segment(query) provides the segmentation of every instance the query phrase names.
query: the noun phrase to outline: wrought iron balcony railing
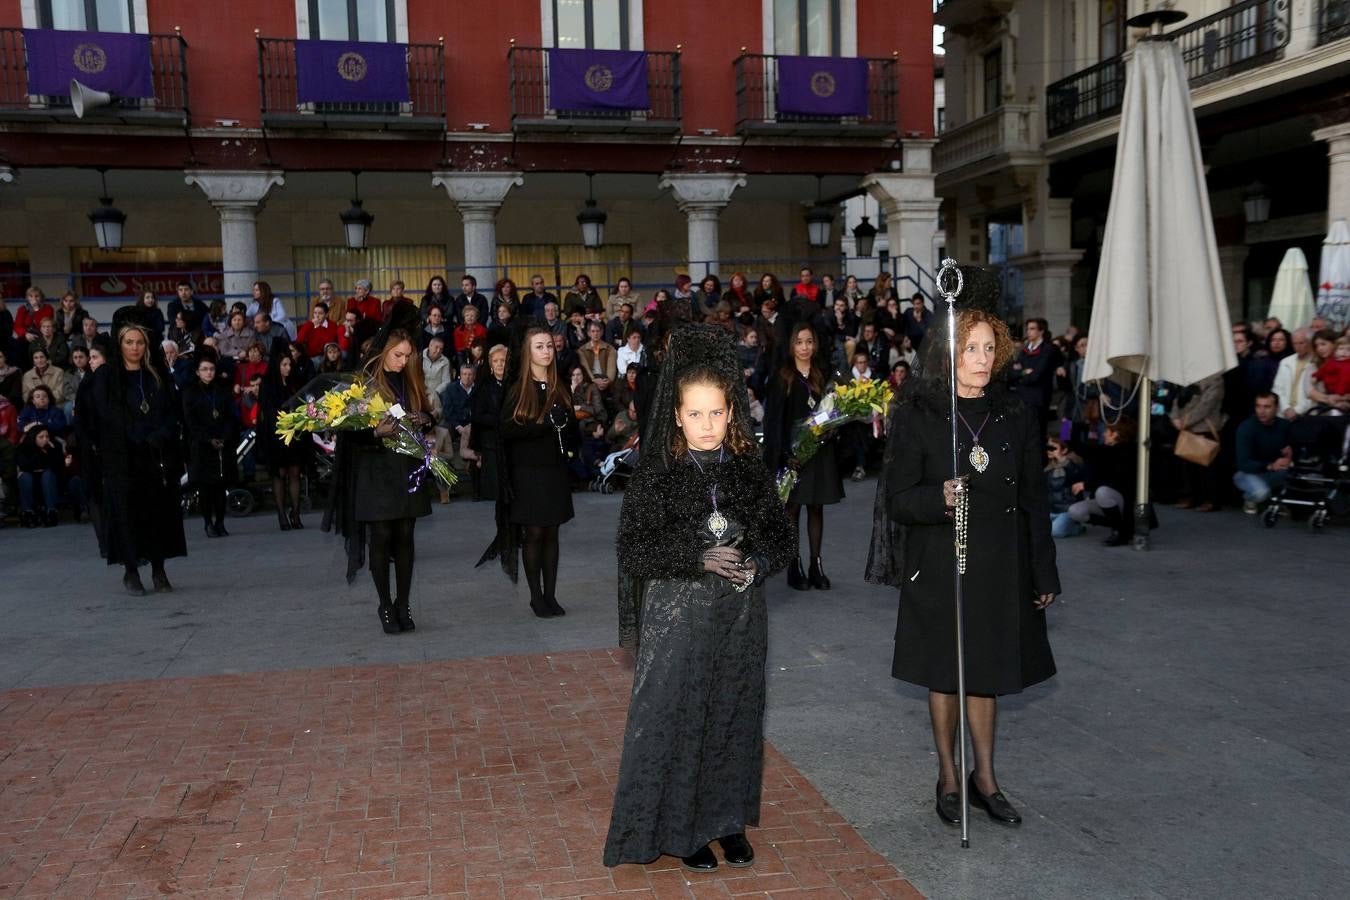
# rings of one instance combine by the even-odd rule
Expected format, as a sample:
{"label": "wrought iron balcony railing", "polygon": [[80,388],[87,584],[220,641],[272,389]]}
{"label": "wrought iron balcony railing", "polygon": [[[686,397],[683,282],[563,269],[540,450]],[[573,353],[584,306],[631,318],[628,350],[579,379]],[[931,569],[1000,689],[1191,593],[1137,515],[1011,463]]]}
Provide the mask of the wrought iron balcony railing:
{"label": "wrought iron balcony railing", "polygon": [[441,130],[445,128],[445,82],[444,49],[441,44],[407,44],[407,69],[409,102],[340,102],[302,103],[297,100],[296,39],[259,37],[257,41],[261,112],[264,124],[274,126],[346,129],[357,128],[372,128]]}
{"label": "wrought iron balcony railing", "polygon": [[[1189,82],[1192,88],[1266,64],[1280,57],[1289,40],[1290,0],[1245,0],[1168,34],[1180,47]],[[1119,113],[1124,93],[1124,62],[1122,57],[1114,57],[1047,86],[1047,133],[1053,137]]]}
{"label": "wrought iron balcony railing", "polygon": [[511,46],[508,52],[509,78],[513,129],[517,131],[614,132],[679,132],[682,120],[681,53],[669,51],[646,51],[649,109],[593,109],[579,110],[557,109],[550,106],[549,48]]}
{"label": "wrought iron balcony railing", "polygon": [[1318,0],[1318,23],[1317,42],[1319,46],[1346,37],[1350,37],[1350,0]]}
{"label": "wrought iron balcony railing", "polygon": [[867,114],[863,116],[818,116],[787,114],[778,111],[778,55],[743,54],[734,61],[737,107],[737,130],[743,134],[825,134],[860,137],[894,134],[897,126],[898,67],[896,58],[867,58]]}
{"label": "wrought iron balcony railing", "polygon": [[[146,125],[155,124],[177,126],[185,124],[189,106],[188,97],[187,41],[178,33],[149,35],[154,96],[144,98],[115,98],[111,104],[91,111],[84,120],[89,122]],[[0,28],[0,118],[11,120],[52,120],[68,122],[76,119],[69,95],[35,95],[29,91],[27,53],[22,28]]]}

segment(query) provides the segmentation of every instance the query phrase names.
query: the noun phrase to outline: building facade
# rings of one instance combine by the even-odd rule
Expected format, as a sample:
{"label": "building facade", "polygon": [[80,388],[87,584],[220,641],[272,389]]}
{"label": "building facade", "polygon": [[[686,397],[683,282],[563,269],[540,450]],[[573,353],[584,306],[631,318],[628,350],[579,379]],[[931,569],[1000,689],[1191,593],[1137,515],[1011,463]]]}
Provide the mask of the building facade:
{"label": "building facade", "polygon": [[[1144,0],[948,0],[936,10],[936,22],[945,27],[946,128],[934,156],[938,190],[951,252],[965,258],[1006,261],[1012,283],[1020,283],[1025,315],[1044,315],[1055,329],[1087,325],[1112,181],[1127,52],[1144,33],[1127,27],[1126,20],[1148,8]],[[1185,0],[1174,6],[1190,16],[1167,30],[1180,47],[1190,82],[1228,300],[1234,319],[1263,316],[1281,257],[1290,246],[1303,248],[1314,271],[1330,220],[1350,217],[1350,3],[1345,0]]]}
{"label": "building facade", "polygon": [[[624,0],[502,0],[487,4],[417,0],[230,0],[2,0],[0,16],[0,282],[11,299],[29,277],[52,292],[72,285],[92,301],[117,302],[144,286],[159,291],[190,270],[204,294],[245,295],[260,276],[282,296],[311,294],[319,274],[404,280],[418,294],[432,273],[473,272],[482,283],[505,274],[522,284],[537,270],[552,286],[586,270],[601,285],[627,274],[641,284],[668,285],[678,273],[781,270],[807,258],[837,272],[844,266],[844,202],[865,192],[888,227],[893,268],[916,285],[931,273],[938,204],[932,185],[933,101],[932,11],[926,0],[689,0],[680,4]],[[42,80],[46,62],[30,55],[48,39],[67,49],[75,31],[100,32],[98,48],[74,44],[76,75],[101,84],[120,62],[111,32],[147,42],[153,90],[141,97],[112,91],[75,98]],[[98,250],[88,216],[105,192],[127,216],[121,251]],[[348,250],[340,217],[356,193],[373,220],[366,250]],[[625,106],[581,105],[561,98],[566,90],[625,90],[639,77],[645,94]],[[585,247],[577,217],[589,197],[607,215],[603,246]],[[810,245],[805,213],[818,202],[834,213],[828,245]],[[796,111],[795,74],[810,65],[807,112]],[[576,59],[596,61],[575,85],[565,80]],[[377,84],[389,52],[396,59],[396,83]],[[836,90],[861,105],[831,107]],[[345,53],[316,76],[333,47]]]}

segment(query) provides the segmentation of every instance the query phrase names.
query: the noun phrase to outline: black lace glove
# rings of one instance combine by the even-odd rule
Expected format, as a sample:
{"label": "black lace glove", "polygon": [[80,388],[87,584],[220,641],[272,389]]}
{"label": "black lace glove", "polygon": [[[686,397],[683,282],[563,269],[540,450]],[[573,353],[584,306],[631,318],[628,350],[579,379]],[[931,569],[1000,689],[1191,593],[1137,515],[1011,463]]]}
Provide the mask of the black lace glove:
{"label": "black lace glove", "polygon": [[745,572],[742,566],[745,558],[743,553],[737,547],[711,547],[703,552],[702,559],[704,570],[733,582],[742,582],[745,577]]}

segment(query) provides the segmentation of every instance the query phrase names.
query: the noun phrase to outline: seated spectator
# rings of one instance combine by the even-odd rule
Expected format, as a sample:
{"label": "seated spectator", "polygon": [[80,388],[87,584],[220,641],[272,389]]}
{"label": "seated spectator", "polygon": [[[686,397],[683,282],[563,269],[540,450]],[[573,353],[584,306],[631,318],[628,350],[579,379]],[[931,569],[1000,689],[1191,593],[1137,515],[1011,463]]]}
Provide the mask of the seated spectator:
{"label": "seated spectator", "polygon": [[638,331],[640,336],[641,328],[638,322],[633,319],[635,307],[632,302],[625,302],[619,306],[617,314],[612,318],[605,330],[605,340],[617,349],[621,349],[627,343],[629,335]]}
{"label": "seated spectator", "polygon": [[558,298],[552,293],[547,291],[544,279],[541,275],[536,274],[531,277],[531,292],[524,296],[521,304],[523,313],[541,321],[545,320],[545,308],[550,303],[554,305],[555,320],[557,319],[558,307]]}
{"label": "seated spectator", "polygon": [[15,406],[22,402],[23,390],[23,372],[16,366],[10,365],[4,349],[0,349],[0,395],[6,398]]}
{"label": "seated spectator", "polygon": [[[843,426],[840,430],[841,449],[846,460],[851,460],[854,465],[850,480],[860,483],[866,476],[866,466],[868,453],[873,439],[870,423],[853,422]],[[855,352],[850,371],[850,379],[855,382],[873,380],[876,376],[869,363],[869,357],[865,352]]]}
{"label": "seated spectator", "polygon": [[1080,498],[1073,491],[1074,486],[1085,480],[1086,473],[1082,458],[1075,454],[1065,441],[1057,437],[1053,437],[1048,440],[1046,449],[1048,461],[1044,471],[1051,514],[1051,537],[1064,538],[1078,535],[1086,531],[1086,526],[1074,520],[1068,510]]}
{"label": "seated spectator", "polygon": [[277,339],[290,340],[285,327],[260,310],[254,314],[252,319],[253,327],[253,339],[262,344],[265,356],[269,356],[272,351],[272,345]]}
{"label": "seated spectator", "polygon": [[29,344],[30,357],[39,350],[44,351],[53,366],[63,369],[68,366],[69,354],[69,347],[65,337],[57,331],[56,321],[52,316],[44,319],[39,323],[38,338]]}
{"label": "seated spectator", "polygon": [[762,355],[762,349],[759,341],[760,335],[758,331],[752,328],[744,332],[736,348],[743,374],[748,384],[754,380],[761,367]]}
{"label": "seated spectator", "polygon": [[61,295],[61,300],[52,314],[56,321],[56,332],[68,341],[80,333],[80,324],[89,315],[80,304],[80,298],[72,291],[67,291]]}
{"label": "seated spectator", "polygon": [[1280,400],[1273,392],[1265,391],[1258,394],[1254,401],[1254,414],[1239,425],[1236,434],[1236,470],[1233,476],[1233,484],[1242,492],[1244,513],[1255,514],[1259,505],[1267,500],[1271,493],[1282,486],[1292,463],[1292,448],[1290,442],[1291,423],[1278,415]]}
{"label": "seated spectator", "polygon": [[588,275],[580,274],[575,279],[573,289],[565,294],[562,305],[563,314],[570,319],[573,312],[578,311],[586,318],[603,315],[605,306],[597,291],[592,286],[592,282]]}
{"label": "seated spectator", "polygon": [[909,338],[911,345],[917,351],[931,323],[932,313],[927,307],[924,295],[920,292],[915,292],[911,298],[911,308],[903,313],[902,320],[902,326],[903,335]]}
{"label": "seated spectator", "polygon": [[440,399],[443,412],[440,425],[452,433],[454,439],[459,445],[462,452],[467,446],[463,439],[472,420],[472,400],[475,389],[476,367],[469,364],[462,364],[459,369],[459,378],[446,386],[442,391]]}
{"label": "seated spectator", "polygon": [[495,285],[493,297],[490,303],[489,316],[489,322],[496,322],[498,318],[498,309],[503,306],[507,307],[513,317],[519,309],[519,298],[514,280],[504,276]]}
{"label": "seated spectator", "polygon": [[1110,529],[1110,534],[1102,543],[1106,546],[1120,546],[1128,544],[1133,534],[1132,510],[1137,488],[1137,473],[1135,445],[1135,422],[1126,415],[1114,423],[1107,425],[1103,445],[1083,444],[1075,447],[1084,460],[1085,472],[1083,479],[1071,485],[1071,493],[1085,498],[1072,504],[1068,510],[1072,519],[1081,524],[1103,525]]}
{"label": "seated spectator", "polygon": [[395,280],[390,284],[389,295],[381,304],[382,321],[388,320],[395,305],[401,303],[412,305],[412,300],[405,295],[406,285],[402,280]]}
{"label": "seated spectator", "polygon": [[26,404],[19,413],[18,422],[20,432],[26,432],[31,428],[41,425],[49,430],[54,438],[59,440],[66,435],[68,428],[68,421],[63,411],[57,404],[57,399],[47,385],[39,384],[28,393]]}
{"label": "seated spectator", "polygon": [[1272,387],[1272,392],[1279,396],[1284,407],[1280,414],[1287,419],[1293,419],[1307,412],[1313,404],[1309,395],[1312,373],[1318,366],[1314,355],[1310,332],[1303,327],[1294,331],[1289,338],[1291,353],[1279,361],[1275,378]]}
{"label": "seated spectator", "polygon": [[202,336],[190,326],[187,313],[180,311],[175,313],[165,335],[166,339],[174,341],[178,348],[181,356],[190,357],[195,353],[196,347]]}
{"label": "seated spectator", "polygon": [[585,366],[577,364],[570,371],[570,383],[575,417],[584,423],[590,420],[597,420],[603,423],[607,417],[604,400]]}
{"label": "seated spectator", "polygon": [[575,308],[569,312],[565,332],[568,345],[570,349],[577,350],[590,340],[586,320],[581,310]]}
{"label": "seated spectator", "polygon": [[854,347],[854,359],[858,353],[865,354],[868,358],[869,365],[874,369],[881,371],[889,371],[890,365],[890,345],[884,334],[880,333],[875,323],[867,322],[862,327],[861,339]]}
{"label": "seated spectator", "polygon": [[[1321,402],[1340,412],[1350,412],[1350,336],[1342,335],[1334,340],[1334,349],[1329,357],[1324,357],[1312,375],[1312,389],[1311,394]],[[1330,331],[1319,333],[1315,341],[1325,344]]]}
{"label": "seated spectator", "polygon": [[509,345],[511,338],[511,324],[517,312],[515,307],[504,303],[496,306],[492,322],[488,325],[487,332],[486,346]]}
{"label": "seated spectator", "polygon": [[560,307],[556,302],[548,301],[543,306],[542,325],[552,334],[565,334],[567,329],[567,322],[561,318]]}
{"label": "seated spectator", "polygon": [[335,374],[344,371],[345,363],[344,354],[340,344],[336,341],[330,341],[324,348],[318,369],[319,374]]}
{"label": "seated spectator", "polygon": [[53,401],[58,404],[64,401],[65,378],[63,370],[51,364],[45,350],[37,349],[31,352],[33,368],[24,374],[22,380],[22,393],[25,399],[30,395],[32,390],[39,385],[45,385],[51,392]]}
{"label": "seated spectator", "polygon": [[606,433],[606,438],[612,450],[622,449],[638,434],[638,417],[635,403],[630,399],[619,411]]}
{"label": "seated spectator", "polygon": [[614,348],[603,340],[604,325],[595,319],[587,323],[588,342],[577,349],[580,363],[585,367],[601,393],[607,392],[617,373],[617,354]]}
{"label": "seated spectator", "polygon": [[181,390],[187,385],[194,376],[194,367],[190,359],[183,357],[180,353],[178,344],[170,339],[165,339],[161,344],[167,367],[176,386]]}
{"label": "seated spectator", "polygon": [[246,392],[248,387],[256,376],[260,378],[267,371],[267,363],[261,342],[254,341],[249,345],[243,362],[235,367],[235,393],[237,398]]}
{"label": "seated spectator", "polygon": [[636,392],[641,367],[636,363],[631,363],[624,369],[624,377],[618,380],[613,387],[611,400],[616,410],[621,411],[633,400]]}
{"label": "seated spectator", "polygon": [[[237,403],[240,415],[241,428],[245,430],[257,429],[261,409],[259,398],[262,383],[267,366],[265,361],[260,368],[256,368],[247,374],[242,384],[237,384],[235,388]],[[244,463],[245,480],[251,480],[252,472],[252,458]],[[239,374],[244,374],[246,364],[239,367]]]}
{"label": "seated spectator", "polygon": [[297,343],[287,342],[287,348],[292,360],[293,383],[297,385],[302,386],[314,378],[316,374],[316,366]]}
{"label": "seated spectator", "polygon": [[66,370],[65,388],[61,393],[66,399],[62,405],[67,419],[71,418],[71,413],[75,406],[75,392],[80,389],[80,384],[88,377],[94,373],[93,369],[89,368],[89,351],[81,347],[72,347],[70,351],[70,368]]}
{"label": "seated spectator", "polygon": [[440,275],[433,275],[429,281],[425,292],[419,304],[419,313],[424,322],[428,320],[430,309],[439,308],[442,313],[442,322],[447,321],[452,311],[453,300],[449,292],[446,280]]}
{"label": "seated spectator", "polygon": [[850,375],[851,381],[869,381],[874,379],[875,375],[869,363],[869,357],[867,353],[859,351],[854,354]]}
{"label": "seated spectator", "polygon": [[[441,393],[451,382],[454,372],[451,361],[444,353],[444,338],[435,335],[429,341],[422,355],[422,365],[425,388],[432,414],[439,420],[444,416],[440,398]],[[436,307],[432,307],[432,312],[440,312]]]}
{"label": "seated spectator", "polygon": [[468,352],[471,346],[485,344],[487,337],[487,328],[478,321],[479,311],[476,306],[469,305],[460,310],[464,322],[454,329],[453,339],[456,358],[461,362],[466,361]]}
{"label": "seated spectator", "polygon": [[47,302],[42,290],[35,285],[27,288],[25,295],[25,304],[14,313],[13,331],[16,342],[26,342],[30,345],[40,337],[39,327],[42,320],[54,318],[55,311],[51,304]]}
{"label": "seated spectator", "polygon": [[908,378],[912,368],[910,363],[903,359],[895,362],[891,367],[890,374],[888,379],[894,392],[898,394],[900,389]]}
{"label": "seated spectator", "polygon": [[92,316],[86,316],[81,322],[77,331],[70,339],[70,346],[72,350],[77,347],[83,348],[87,351],[101,334],[99,330],[97,321]]}
{"label": "seated spectator", "polygon": [[368,319],[378,322],[383,322],[383,315],[382,306],[379,300],[371,294],[373,286],[369,279],[359,279],[354,284],[354,295],[347,299],[343,312],[357,312],[359,319]]}
{"label": "seated spectator", "polygon": [[617,372],[627,372],[630,366],[636,366],[640,369],[647,366],[646,350],[643,345],[641,333],[634,328],[627,336],[625,345],[617,351],[615,358],[615,368]]}
{"label": "seated spectator", "polygon": [[569,468],[574,479],[581,482],[591,482],[600,476],[602,463],[611,451],[610,443],[607,439],[605,426],[603,420],[591,419],[582,422],[580,428],[582,438],[580,450],[570,461]]}
{"label": "seated spectator", "polygon": [[61,476],[65,469],[64,450],[54,439],[46,424],[34,424],[26,431],[16,453],[20,505],[21,525],[26,528],[57,525],[59,520],[58,511],[61,495]]}
{"label": "seated spectator", "polygon": [[474,276],[466,274],[461,280],[462,294],[456,298],[453,305],[454,317],[455,322],[461,324],[465,322],[464,314],[466,309],[471,307],[477,310],[477,322],[485,325],[490,316],[490,308],[488,299],[477,290],[477,282]]}
{"label": "seated spectator", "polygon": [[230,314],[226,327],[214,335],[218,354],[223,358],[229,358],[242,363],[246,358],[249,345],[254,342],[254,333],[246,325],[247,320],[243,311],[235,311]]}
{"label": "seated spectator", "polygon": [[211,302],[201,323],[201,331],[204,337],[211,337],[228,326],[228,309],[223,299],[216,299]]}
{"label": "seated spectator", "polygon": [[[635,307],[634,303],[636,299],[632,293],[631,280],[625,276],[618,279],[614,293],[610,295],[606,304],[606,314],[611,323],[620,316],[621,307],[626,304],[630,306],[629,319]],[[610,340],[608,333],[605,339]]]}
{"label": "seated spectator", "polygon": [[340,344],[341,327],[329,320],[329,308],[321,301],[312,305],[309,319],[298,328],[297,341],[306,355],[316,362],[321,362],[325,346],[331,342]]}
{"label": "seated spectator", "polygon": [[555,352],[555,367],[560,373],[567,372],[579,364],[579,357],[576,351],[570,346],[564,334],[558,333],[553,335],[553,340]]}

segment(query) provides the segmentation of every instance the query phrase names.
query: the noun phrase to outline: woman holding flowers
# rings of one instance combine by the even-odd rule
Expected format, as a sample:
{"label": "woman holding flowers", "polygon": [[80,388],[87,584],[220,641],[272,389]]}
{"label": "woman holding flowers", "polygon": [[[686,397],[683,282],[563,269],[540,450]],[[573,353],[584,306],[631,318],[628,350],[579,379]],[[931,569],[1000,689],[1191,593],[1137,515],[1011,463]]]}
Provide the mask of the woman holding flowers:
{"label": "woman holding flowers", "polygon": [[[808,419],[817,415],[830,387],[817,359],[817,340],[813,323],[804,321],[795,324],[788,336],[789,357],[769,386],[764,421],[764,459],[772,474],[796,465],[794,441]],[[811,557],[809,576],[803,572],[799,556],[795,554],[788,568],[787,580],[790,587],[797,590],[817,589],[829,591],[831,584],[824,571],[821,553],[824,520],[823,506],[840,502],[844,496],[844,488],[832,440],[823,441],[811,459],[797,468],[797,481],[786,501],[787,516],[798,525],[802,506],[807,508],[807,526]]]}

